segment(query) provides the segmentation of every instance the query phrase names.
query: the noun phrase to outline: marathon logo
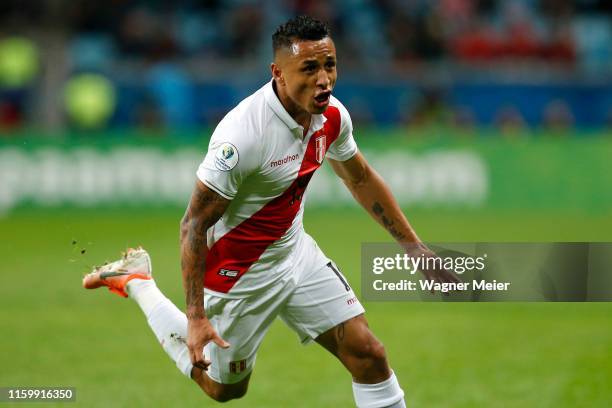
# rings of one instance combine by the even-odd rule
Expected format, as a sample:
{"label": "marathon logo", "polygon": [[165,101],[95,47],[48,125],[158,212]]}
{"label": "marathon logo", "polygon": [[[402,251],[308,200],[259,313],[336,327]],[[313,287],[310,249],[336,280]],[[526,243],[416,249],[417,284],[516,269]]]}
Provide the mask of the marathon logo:
{"label": "marathon logo", "polygon": [[295,155],[287,155],[285,158],[274,161],[271,161],[270,166],[273,167],[277,167],[282,165],[296,160],[300,158],[298,154],[293,154]]}
{"label": "marathon logo", "polygon": [[238,276],[239,272],[235,270],[220,269],[218,273],[219,276],[227,277],[229,278],[236,279]]}

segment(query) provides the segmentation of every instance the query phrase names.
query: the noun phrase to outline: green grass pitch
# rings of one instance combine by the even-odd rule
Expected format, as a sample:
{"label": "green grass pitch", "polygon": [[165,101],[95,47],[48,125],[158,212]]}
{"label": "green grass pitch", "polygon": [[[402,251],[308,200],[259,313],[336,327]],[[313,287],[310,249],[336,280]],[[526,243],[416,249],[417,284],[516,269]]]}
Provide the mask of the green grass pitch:
{"label": "green grass pitch", "polygon": [[[165,210],[143,212],[114,210],[46,211],[23,210],[0,220],[0,289],[1,355],[0,386],[74,386],[77,390],[77,407],[142,406],[220,407],[180,373],[158,345],[136,304],[101,290],[86,292],[80,288],[81,277],[93,264],[116,258],[124,247],[142,244],[151,252],[157,284],[182,309],[183,301],[179,266],[178,227],[181,211]],[[404,389],[409,407],[612,407],[612,332],[610,303],[461,303],[366,303],[367,316],[373,330],[384,343],[392,365]],[[279,321],[274,324],[261,347],[248,395],[242,400],[230,403],[231,407],[353,407],[350,376],[334,358],[316,345],[300,346],[295,335]],[[612,217],[575,214],[423,211],[408,211],[409,217],[424,240],[451,241],[612,241]],[[388,241],[384,232],[358,210],[328,212],[306,211],[306,227],[327,254],[335,260],[359,293],[359,254],[361,242]],[[71,243],[73,238],[87,251],[82,255]]]}

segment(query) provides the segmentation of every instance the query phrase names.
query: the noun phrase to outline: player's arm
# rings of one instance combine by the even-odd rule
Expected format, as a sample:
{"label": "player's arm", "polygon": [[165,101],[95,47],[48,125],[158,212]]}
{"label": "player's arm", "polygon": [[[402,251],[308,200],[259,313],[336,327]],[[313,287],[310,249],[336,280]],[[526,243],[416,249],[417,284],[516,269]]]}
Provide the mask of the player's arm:
{"label": "player's arm", "polygon": [[230,202],[211,189],[197,179],[188,207],[181,222],[180,236],[181,246],[181,265],[186,302],[186,314],[188,321],[188,330],[187,345],[189,349],[192,362],[198,368],[206,369],[211,362],[204,360],[203,347],[211,340],[223,348],[229,346],[224,340],[220,338],[211,325],[206,316],[203,303],[205,266],[208,249],[206,240],[208,228],[215,224],[225,211]]}
{"label": "player's arm", "polygon": [[[399,243],[404,247],[409,254],[415,255],[436,256],[419,238],[402,211],[387,185],[381,177],[369,164],[361,153],[357,152],[353,157],[345,161],[328,160],[335,172],[342,180],[358,203]],[[460,281],[454,273],[444,270],[423,270],[426,278],[441,282],[456,282]]]}

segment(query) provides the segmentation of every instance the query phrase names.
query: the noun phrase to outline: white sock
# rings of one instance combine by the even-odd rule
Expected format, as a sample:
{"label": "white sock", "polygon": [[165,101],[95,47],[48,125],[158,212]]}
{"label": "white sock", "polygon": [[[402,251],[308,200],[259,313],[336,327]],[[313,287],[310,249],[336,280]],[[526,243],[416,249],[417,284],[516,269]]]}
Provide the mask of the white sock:
{"label": "white sock", "polygon": [[191,375],[192,365],[187,347],[185,343],[187,336],[187,320],[185,315],[167,298],[162,293],[158,288],[153,280],[132,279],[127,285],[127,290],[129,297],[136,301],[145,315],[148,323],[164,350],[176,364],[180,371],[190,379]]}
{"label": "white sock", "polygon": [[358,408],[406,408],[404,398],[404,393],[400,386],[394,373],[392,372],[391,377],[383,382],[376,384],[368,384],[352,383],[354,398]]}

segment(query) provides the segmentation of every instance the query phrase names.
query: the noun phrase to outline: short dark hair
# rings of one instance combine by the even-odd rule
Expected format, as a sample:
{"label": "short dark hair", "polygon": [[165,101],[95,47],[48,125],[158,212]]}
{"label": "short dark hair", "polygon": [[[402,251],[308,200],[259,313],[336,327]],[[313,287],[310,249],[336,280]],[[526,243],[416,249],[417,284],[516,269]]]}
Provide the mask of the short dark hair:
{"label": "short dark hair", "polygon": [[300,15],[289,20],[278,27],[272,37],[273,51],[275,54],[281,47],[290,47],[295,40],[307,40],[316,41],[324,38],[330,36],[330,32],[328,26],[324,23],[316,19],[306,15]]}

